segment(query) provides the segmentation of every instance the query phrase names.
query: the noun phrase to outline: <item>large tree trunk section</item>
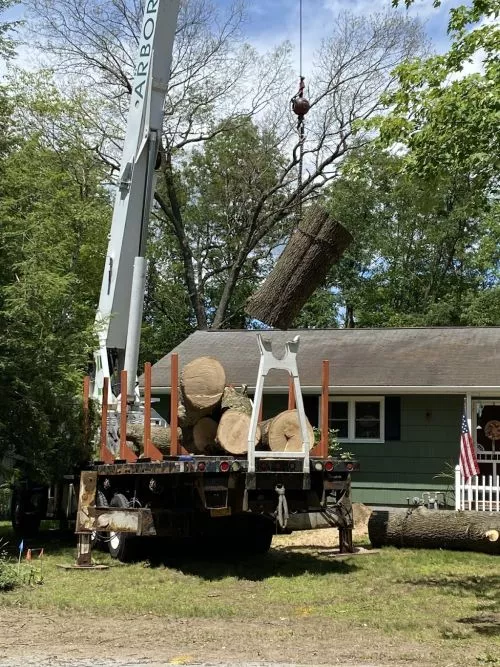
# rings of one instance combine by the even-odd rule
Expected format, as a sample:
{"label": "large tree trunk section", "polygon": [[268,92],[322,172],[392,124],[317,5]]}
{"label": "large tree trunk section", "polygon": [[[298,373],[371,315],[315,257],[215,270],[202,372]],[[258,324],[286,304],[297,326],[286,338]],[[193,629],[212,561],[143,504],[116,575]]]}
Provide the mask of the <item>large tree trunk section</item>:
{"label": "large tree trunk section", "polygon": [[[151,439],[153,443],[162,453],[166,455],[170,454],[171,440],[171,431],[170,427],[164,427],[151,425]],[[144,424],[127,424],[127,431],[126,440],[132,448],[138,455],[144,453]],[[178,435],[179,441],[182,441],[182,433],[180,428],[178,428]]]}
{"label": "large tree trunk section", "polygon": [[[248,440],[250,424],[250,416],[247,414],[238,410],[226,410],[221,417],[217,431],[217,442],[222,449],[226,452],[233,455],[242,455],[247,453],[248,449]],[[257,446],[261,436],[259,427],[258,426],[255,441]]]}
{"label": "large tree trunk section", "polygon": [[[261,431],[261,441],[264,448],[274,451],[281,452],[298,452],[302,451],[303,445],[301,432],[297,410],[287,410],[273,418],[260,423]],[[310,450],[314,445],[314,432],[312,426],[306,418],[306,427],[309,438]]]}
{"label": "large tree trunk section", "polygon": [[490,513],[438,510],[428,510],[422,506],[414,509],[404,510],[374,511],[369,519],[368,526],[370,541],[374,547],[389,546],[417,548],[436,548],[500,554],[500,513]]}
{"label": "large tree trunk section", "polygon": [[229,409],[249,415],[252,413],[252,403],[246,392],[246,385],[240,390],[228,385],[224,390],[221,402],[221,406],[222,412]]}
{"label": "large tree trunk section", "polygon": [[193,453],[204,454],[212,453],[216,448],[216,438],[218,426],[217,422],[213,419],[209,417],[202,417],[195,425],[192,430],[192,439]]}
{"label": "large tree trunk section", "polygon": [[181,404],[179,408],[179,423],[182,427],[193,426],[198,422],[201,417],[209,415],[219,406],[225,386],[225,373],[223,367],[217,359],[210,357],[200,357],[190,362],[183,368],[180,378],[180,388]]}
{"label": "large tree trunk section", "polygon": [[337,221],[330,219],[329,214],[319,206],[310,206],[298,228],[292,235],[272,271],[264,283],[247,302],[245,309],[250,316],[273,327],[286,329],[290,327],[303,306],[318,286],[323,283],[331,266],[338,261],[353,239],[352,235]]}

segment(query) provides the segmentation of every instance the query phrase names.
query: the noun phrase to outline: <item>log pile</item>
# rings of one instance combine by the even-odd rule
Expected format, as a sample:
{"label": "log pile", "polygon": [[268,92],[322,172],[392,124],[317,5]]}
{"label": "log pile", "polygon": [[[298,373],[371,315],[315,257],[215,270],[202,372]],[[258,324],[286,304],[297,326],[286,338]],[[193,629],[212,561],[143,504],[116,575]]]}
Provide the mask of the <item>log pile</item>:
{"label": "log pile", "polygon": [[[252,408],[252,402],[247,393],[247,388],[244,384],[240,389],[226,385],[225,371],[217,359],[210,357],[200,357],[187,364],[182,370],[180,377],[180,401],[178,410],[179,424],[178,435],[179,441],[187,451],[196,455],[227,454],[235,456],[245,455],[247,451]],[[297,410],[287,410],[258,425],[255,440],[256,448],[287,452],[296,452],[302,450],[302,440]],[[169,427],[152,427],[151,432],[152,441],[161,452],[166,455],[170,454],[171,435]],[[129,424],[127,428],[127,441],[137,453],[143,451],[143,425]],[[310,449],[314,446],[314,432],[308,421],[306,425]]]}
{"label": "log pile", "polygon": [[374,547],[389,546],[416,548],[434,548],[467,551],[475,551],[493,554],[500,554],[500,514],[468,511],[429,510],[424,507],[419,507],[406,510],[375,511],[371,514],[368,524],[368,530],[371,543]]}

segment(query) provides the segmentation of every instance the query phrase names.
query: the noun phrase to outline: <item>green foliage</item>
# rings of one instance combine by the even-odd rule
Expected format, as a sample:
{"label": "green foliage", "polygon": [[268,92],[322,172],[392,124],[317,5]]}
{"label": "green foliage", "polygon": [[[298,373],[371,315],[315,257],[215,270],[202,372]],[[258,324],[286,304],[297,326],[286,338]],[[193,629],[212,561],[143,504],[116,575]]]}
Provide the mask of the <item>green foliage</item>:
{"label": "green foliage", "polygon": [[[334,429],[328,429],[328,455],[334,458],[337,458],[348,461],[352,460],[354,457],[353,452],[345,451],[339,442],[337,438],[338,431]],[[315,444],[319,443],[321,439],[321,429],[315,427],[313,428],[315,439]]]}
{"label": "green foliage", "polygon": [[[12,37],[12,33],[23,23],[20,21],[0,21],[0,58],[7,60],[11,59],[15,54],[16,41]],[[0,0],[0,14],[11,7],[19,4],[17,0]]]}
{"label": "green foliage", "polygon": [[442,172],[431,181],[422,178],[408,167],[409,156],[396,156],[372,147],[355,153],[345,163],[342,176],[331,189],[327,202],[334,216],[338,217],[354,235],[355,242],[331,273],[331,284],[346,326],[429,326],[452,325],[500,325],[499,292],[500,266],[500,210],[497,204],[472,176],[451,176]]}
{"label": "green foliage", "polygon": [[[154,255],[161,272],[157,270],[151,288],[156,289],[163,282],[173,284],[176,304],[173,312],[179,313],[181,324],[178,331],[182,332],[200,322],[199,315],[188,308],[193,296],[188,293],[190,283],[199,300],[207,324],[215,327],[238,328],[247,326],[248,319],[244,312],[244,303],[273,264],[273,250],[284,240],[286,224],[274,221],[273,216],[283,203],[284,194],[262,197],[277,185],[279,169],[283,166],[283,158],[277,147],[278,141],[272,132],[260,130],[250,119],[243,117],[235,120],[227,120],[214,127],[212,139],[187,155],[176,171],[169,163],[164,168],[164,181],[159,183],[159,194],[163,204],[161,214],[153,223]],[[172,225],[177,231],[177,239],[171,233]],[[181,291],[180,282],[187,286]],[[177,209],[171,202],[176,201]]]}
{"label": "green foliage", "polygon": [[[391,112],[377,120],[375,124],[379,127],[381,140],[387,146],[399,141],[410,149],[409,165],[421,175],[433,176],[445,170],[452,174],[468,174],[485,182],[496,179],[500,163],[500,148],[498,128],[500,117],[500,63],[498,57],[500,50],[500,26],[497,20],[500,12],[500,2],[496,0],[475,0],[470,6],[462,5],[450,9],[448,32],[453,42],[447,54],[408,61],[395,68],[399,87],[382,98]],[[465,74],[474,59],[482,63],[482,73]],[[406,6],[412,4],[412,0],[406,0]],[[393,5],[401,4],[394,0]]]}
{"label": "green foliage", "polygon": [[6,551],[7,544],[4,540],[0,538],[0,592],[13,590],[20,582],[15,565],[9,560],[7,550]]}
{"label": "green foliage", "polygon": [[102,187],[104,173],[95,155],[86,147],[85,120],[80,113],[80,97],[65,99],[58,95],[48,76],[35,78],[23,74],[16,80],[17,92],[11,104],[15,111],[11,125],[17,144],[2,161],[3,174],[0,190],[0,238],[3,251],[2,269],[0,275],[0,324],[3,334],[0,346],[0,382],[3,400],[0,406],[0,454],[13,451],[21,466],[34,476],[45,480],[78,464],[89,455],[89,444],[83,434],[83,414],[81,396],[82,379],[94,344],[93,323],[101,278],[110,210],[107,193]]}

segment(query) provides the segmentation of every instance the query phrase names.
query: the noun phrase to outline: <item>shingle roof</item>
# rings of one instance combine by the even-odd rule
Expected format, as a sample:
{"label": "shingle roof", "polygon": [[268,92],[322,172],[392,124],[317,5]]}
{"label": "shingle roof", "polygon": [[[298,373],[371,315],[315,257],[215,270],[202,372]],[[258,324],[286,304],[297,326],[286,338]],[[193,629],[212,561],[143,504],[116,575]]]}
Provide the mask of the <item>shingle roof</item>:
{"label": "shingle roof", "polygon": [[[260,332],[264,337],[272,340],[275,355],[283,354],[285,342],[298,334],[300,338],[298,362],[302,388],[321,386],[321,360],[330,359],[330,387],[432,387],[437,386],[460,387],[500,387],[500,327],[468,327],[462,328],[351,329],[268,331]],[[227,383],[255,385],[259,361],[256,331],[229,330],[215,331],[195,331],[172,351],[178,353],[180,367],[199,356],[215,356],[225,367]],[[152,369],[152,388],[168,388],[170,384],[170,354],[166,354]],[[284,371],[271,371],[266,379],[265,387],[288,387],[288,379]]]}

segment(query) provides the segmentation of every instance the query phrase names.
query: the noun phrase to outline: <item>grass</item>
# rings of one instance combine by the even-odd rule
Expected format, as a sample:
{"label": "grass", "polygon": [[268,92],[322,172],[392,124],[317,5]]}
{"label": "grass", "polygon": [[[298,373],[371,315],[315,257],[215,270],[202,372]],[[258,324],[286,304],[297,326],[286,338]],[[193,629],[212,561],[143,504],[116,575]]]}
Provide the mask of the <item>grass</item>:
{"label": "grass", "polygon": [[[96,560],[111,566],[109,570],[88,572],[63,571],[56,565],[72,563],[75,555],[74,538],[68,535],[64,540],[55,532],[46,531],[25,546],[45,547],[43,586],[27,586],[0,594],[0,605],[40,609],[81,610],[97,615],[150,614],[172,618],[239,619],[252,621],[267,618],[302,619],[306,617],[328,619],[348,628],[369,628],[388,638],[410,639],[428,643],[447,641],[465,645],[485,639],[485,650],[477,655],[477,664],[499,664],[500,648],[500,559],[483,554],[386,548],[377,553],[338,560],[329,557],[329,549],[305,547],[299,552],[276,539],[277,548],[265,557],[236,562],[212,562],[192,555],[168,555],[161,564],[140,563],[125,565],[112,561],[105,553],[95,552]],[[0,524],[0,536],[11,540],[12,556],[16,554],[16,542],[5,524]],[[35,560],[32,567],[36,569],[39,562]]]}

